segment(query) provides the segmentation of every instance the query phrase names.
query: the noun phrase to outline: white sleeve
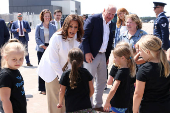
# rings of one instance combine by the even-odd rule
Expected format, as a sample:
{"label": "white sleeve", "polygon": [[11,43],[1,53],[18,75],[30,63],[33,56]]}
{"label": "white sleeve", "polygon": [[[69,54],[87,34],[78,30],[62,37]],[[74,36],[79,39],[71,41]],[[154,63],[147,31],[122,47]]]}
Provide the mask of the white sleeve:
{"label": "white sleeve", "polygon": [[37,72],[40,77],[46,82],[50,82],[53,81],[58,75],[59,79],[60,79],[63,72],[62,73],[62,69],[60,65],[59,58],[59,52],[60,48],[59,44],[62,43],[59,39],[60,38],[57,33],[54,33],[50,40],[49,45],[45,51],[42,57],[38,66]]}
{"label": "white sleeve", "polygon": [[59,36],[56,34],[54,34],[51,38],[49,44],[50,45],[46,48],[48,48],[49,56],[49,62],[51,65],[51,66],[53,69],[55,73],[59,78],[60,80],[62,73],[63,73],[62,68],[59,61],[60,58],[59,57],[60,43],[62,43]]}

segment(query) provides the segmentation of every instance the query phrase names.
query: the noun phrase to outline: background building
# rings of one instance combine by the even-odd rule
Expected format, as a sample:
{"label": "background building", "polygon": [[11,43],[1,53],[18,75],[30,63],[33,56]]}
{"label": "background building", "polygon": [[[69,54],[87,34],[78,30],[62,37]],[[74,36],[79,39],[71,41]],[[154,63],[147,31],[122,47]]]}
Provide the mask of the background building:
{"label": "background building", "polygon": [[9,0],[9,12],[10,14],[16,12],[21,12],[19,13],[26,12],[30,14],[38,14],[44,9],[49,9],[52,13],[53,15],[53,12],[57,9],[58,9],[62,10],[63,14],[63,15],[76,14],[81,15],[81,3],[77,1],[73,0]]}

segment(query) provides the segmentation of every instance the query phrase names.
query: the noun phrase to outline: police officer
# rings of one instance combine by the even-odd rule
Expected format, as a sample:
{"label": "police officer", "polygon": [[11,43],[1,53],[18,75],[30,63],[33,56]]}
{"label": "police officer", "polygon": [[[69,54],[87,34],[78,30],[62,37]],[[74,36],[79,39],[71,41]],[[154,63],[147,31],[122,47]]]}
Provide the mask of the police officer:
{"label": "police officer", "polygon": [[154,22],[154,29],[153,34],[158,37],[162,40],[162,47],[165,51],[166,50],[169,48],[169,22],[165,14],[164,15],[165,11],[164,13],[164,7],[166,4],[167,3],[159,2],[153,2],[154,4],[154,11],[156,15],[156,20]]}

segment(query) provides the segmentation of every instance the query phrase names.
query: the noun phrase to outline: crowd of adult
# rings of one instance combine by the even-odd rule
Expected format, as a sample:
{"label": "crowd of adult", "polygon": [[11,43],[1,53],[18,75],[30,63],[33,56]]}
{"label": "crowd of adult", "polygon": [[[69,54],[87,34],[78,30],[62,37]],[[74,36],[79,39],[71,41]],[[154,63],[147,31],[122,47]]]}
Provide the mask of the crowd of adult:
{"label": "crowd of adult", "polygon": [[[137,14],[131,14],[124,8],[117,9],[115,5],[110,5],[104,8],[102,13],[93,15],[87,18],[87,15],[80,16],[73,14],[67,16],[63,23],[61,20],[62,14],[61,10],[55,10],[53,15],[55,20],[52,20],[52,15],[50,9],[43,9],[40,13],[39,17],[41,21],[36,27],[35,32],[36,49],[38,60],[38,67],[37,71],[38,75],[38,86],[40,94],[47,95],[48,105],[48,113],[62,113],[67,112],[71,113],[76,112],[80,113],[83,112],[89,112],[94,113],[97,111],[106,111],[114,113],[170,113],[170,93],[169,89],[170,89],[169,65],[167,56],[170,57],[169,42],[169,23],[164,11],[164,7],[167,3],[158,2],[154,2],[154,11],[156,15],[156,19],[154,23],[154,30],[153,35],[150,35],[142,29],[142,23]],[[21,12],[17,16],[18,20],[12,23],[10,27],[10,32],[13,33],[14,38],[18,39],[25,47],[27,53],[25,57],[27,66],[33,66],[30,62],[28,51],[29,32],[31,32],[31,29],[27,21],[24,21]],[[0,19],[0,45],[1,47],[10,39],[9,31],[6,26],[4,20]],[[113,61],[112,68],[109,75],[108,85],[113,85],[103,107],[103,98],[102,100],[103,93],[107,84],[107,67],[108,63]],[[2,80],[4,76],[0,72],[0,91],[4,86]],[[117,21],[115,25],[112,21],[116,13],[117,11]],[[115,57],[109,62],[109,56],[112,55]],[[13,108],[13,113],[18,113],[17,108]],[[3,105],[5,99],[2,99],[1,105]],[[116,25],[116,31],[112,30]],[[0,97],[5,93],[0,93]],[[15,97],[10,97],[10,99],[17,98]],[[26,113],[25,110],[21,113]],[[93,87],[94,82],[95,82],[95,86]]]}

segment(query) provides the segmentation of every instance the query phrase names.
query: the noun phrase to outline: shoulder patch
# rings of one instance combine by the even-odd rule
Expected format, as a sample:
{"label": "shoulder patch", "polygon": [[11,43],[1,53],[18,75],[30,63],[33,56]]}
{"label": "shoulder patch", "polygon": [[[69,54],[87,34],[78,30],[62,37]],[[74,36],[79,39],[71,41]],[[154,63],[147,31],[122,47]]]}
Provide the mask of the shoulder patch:
{"label": "shoulder patch", "polygon": [[162,25],[162,27],[166,27],[167,24],[165,23],[160,25]]}

